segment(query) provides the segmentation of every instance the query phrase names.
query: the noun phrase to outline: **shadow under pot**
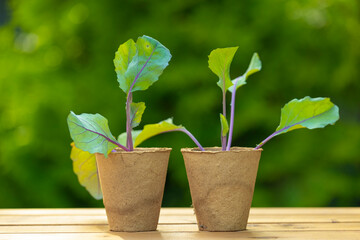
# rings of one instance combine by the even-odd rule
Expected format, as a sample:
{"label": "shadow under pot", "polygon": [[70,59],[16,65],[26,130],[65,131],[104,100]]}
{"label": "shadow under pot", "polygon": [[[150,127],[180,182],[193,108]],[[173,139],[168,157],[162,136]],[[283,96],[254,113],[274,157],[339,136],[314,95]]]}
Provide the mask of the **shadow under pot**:
{"label": "shadow under pot", "polygon": [[134,151],[128,152],[117,147],[116,152],[110,153],[107,158],[102,154],[96,154],[96,158],[98,167],[101,187],[103,194],[103,200],[109,225],[110,231],[124,231],[129,232],[152,231],[157,229],[165,183],[169,157],[172,148],[135,148]]}
{"label": "shadow under pot", "polygon": [[197,148],[189,148],[181,149],[184,159],[191,193],[192,201],[196,216],[198,227],[200,231],[236,231],[245,230],[247,225],[255,184],[258,167],[262,149],[255,150],[255,148],[233,147],[228,151],[223,151],[217,146],[212,148],[205,148],[205,151],[201,151]]}

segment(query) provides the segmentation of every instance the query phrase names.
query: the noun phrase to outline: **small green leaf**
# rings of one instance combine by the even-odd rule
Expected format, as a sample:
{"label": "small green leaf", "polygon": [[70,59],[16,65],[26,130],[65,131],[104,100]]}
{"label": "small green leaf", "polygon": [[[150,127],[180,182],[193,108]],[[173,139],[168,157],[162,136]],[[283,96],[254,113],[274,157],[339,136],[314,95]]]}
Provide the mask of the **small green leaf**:
{"label": "small green leaf", "polygon": [[214,50],[210,53],[208,62],[209,66],[209,67],[212,71],[214,73],[219,77],[219,82],[218,80],[217,85],[221,88],[223,92],[227,89],[233,85],[230,79],[230,66],[234,56],[238,48],[239,47],[231,47],[227,48],[219,48]]}
{"label": "small green leaf", "polygon": [[132,128],[136,127],[140,124],[142,116],[144,112],[146,107],[144,102],[134,103],[133,101],[130,105],[130,112],[131,126]]}
{"label": "small green leaf", "polygon": [[281,111],[281,118],[280,123],[276,130],[276,135],[282,134],[296,129],[303,128],[313,129],[318,128],[322,128],[330,124],[334,124],[339,118],[339,111],[338,107],[331,102],[329,98],[311,98],[307,96],[300,100],[296,99],[292,100],[283,107]]}
{"label": "small green leaf", "polygon": [[85,114],[77,115],[72,112],[68,116],[67,120],[71,137],[73,140],[77,148],[92,153],[102,153],[107,157],[108,153],[117,147],[116,140],[111,133],[109,128],[107,119],[99,114]]}
{"label": "small green leaf", "polygon": [[180,125],[177,125],[179,126],[173,124],[172,118],[170,118],[156,124],[149,124],[144,126],[144,128],[140,134],[136,137],[135,144],[137,146],[143,142],[144,141],[154,136],[164,132],[173,130],[177,129],[181,129],[184,127]]}
{"label": "small green leaf", "polygon": [[224,115],[220,113],[220,118],[221,126],[222,136],[226,136],[229,130],[229,128],[227,120],[224,116]]}
{"label": "small green leaf", "polygon": [[[118,138],[118,142],[123,145],[126,145],[127,139],[127,133],[125,132],[123,133],[121,133]],[[143,130],[133,130],[132,132],[132,136],[134,148],[138,145],[135,144],[135,141],[137,137],[142,131]]]}
{"label": "small green leaf", "polygon": [[98,173],[96,159],[95,155],[77,148],[74,143],[71,143],[72,148],[70,157],[73,162],[73,170],[77,176],[79,181],[81,185],[85,187],[90,194],[97,200],[102,199],[102,193]]}
{"label": "small green leaf", "polygon": [[121,45],[115,55],[114,63],[120,88],[126,93],[128,93],[133,82],[135,81],[132,91],[145,90],[150,87],[153,83],[157,81],[159,77],[167,66],[171,58],[170,51],[158,41],[150,37],[144,35],[144,36],[138,38],[136,44],[132,39]]}
{"label": "small green leaf", "polygon": [[[231,81],[234,85],[237,80],[236,89],[246,84],[246,81],[249,76],[261,70],[262,66],[262,64],[259,57],[257,53],[254,53],[252,57],[251,61],[245,73],[241,76]],[[231,87],[227,89],[231,92],[232,92],[234,88],[234,86],[231,86]]]}

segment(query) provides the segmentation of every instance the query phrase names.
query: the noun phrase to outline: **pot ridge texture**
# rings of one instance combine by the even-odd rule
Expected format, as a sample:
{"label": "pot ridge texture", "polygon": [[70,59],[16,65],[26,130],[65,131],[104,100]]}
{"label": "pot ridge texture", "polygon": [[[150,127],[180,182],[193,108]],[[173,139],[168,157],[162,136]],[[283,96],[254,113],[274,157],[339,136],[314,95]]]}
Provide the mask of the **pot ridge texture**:
{"label": "pot ridge texture", "polygon": [[101,187],[103,194],[103,199],[109,224],[110,230],[115,231],[126,231],[130,232],[143,231],[151,231],[156,230],[158,222],[165,183],[169,157],[171,148],[136,148],[133,152],[127,152],[119,149],[115,152],[110,153],[107,158],[101,154],[96,154]]}
{"label": "pot ridge texture", "polygon": [[250,209],[254,190],[257,172],[262,149],[256,150],[252,148],[246,148],[234,147],[229,151],[221,151],[221,148],[216,147],[212,148],[205,148],[205,151],[199,151],[197,148],[181,150],[184,158],[191,194],[193,204],[198,224],[199,231],[238,231],[246,229]]}

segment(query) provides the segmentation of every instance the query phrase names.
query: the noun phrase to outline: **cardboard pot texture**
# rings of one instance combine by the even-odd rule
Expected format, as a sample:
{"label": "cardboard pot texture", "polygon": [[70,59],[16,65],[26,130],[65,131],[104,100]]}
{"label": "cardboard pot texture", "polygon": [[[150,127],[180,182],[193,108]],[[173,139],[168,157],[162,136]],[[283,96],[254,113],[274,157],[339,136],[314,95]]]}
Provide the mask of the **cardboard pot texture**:
{"label": "cardboard pot texture", "polygon": [[137,148],[131,152],[127,152],[121,149],[116,149],[117,151],[109,154],[107,159],[101,154],[96,154],[101,187],[103,194],[103,199],[109,224],[110,230],[115,231],[149,231],[156,230],[158,222],[167,171],[169,156],[171,148]]}
{"label": "cardboard pot texture", "polygon": [[253,195],[258,167],[262,149],[256,150],[252,148],[246,148],[234,147],[229,151],[221,151],[221,148],[215,147],[213,148],[205,148],[205,151],[201,151],[197,148],[192,149],[188,148],[181,150],[184,158],[192,199],[192,201],[196,216],[199,230],[206,231],[237,231],[246,229],[249,213]]}

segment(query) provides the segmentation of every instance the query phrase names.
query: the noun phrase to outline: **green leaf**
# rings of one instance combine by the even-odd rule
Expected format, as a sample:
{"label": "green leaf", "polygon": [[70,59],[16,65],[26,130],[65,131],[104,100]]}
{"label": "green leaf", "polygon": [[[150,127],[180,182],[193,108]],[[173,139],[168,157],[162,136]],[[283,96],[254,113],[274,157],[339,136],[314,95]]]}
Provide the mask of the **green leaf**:
{"label": "green leaf", "polygon": [[[261,70],[262,66],[262,64],[259,57],[257,53],[254,53],[252,57],[251,61],[245,73],[241,76],[231,81],[234,85],[237,80],[236,89],[246,84],[246,81],[249,76]],[[234,88],[234,86],[231,86],[231,87],[227,89],[231,92],[232,92]]]}
{"label": "green leaf", "polygon": [[[118,142],[123,145],[126,145],[127,139],[127,133],[125,132],[123,133],[121,133],[118,138]],[[142,131],[143,130],[133,130],[132,132],[133,144],[135,148],[136,146],[135,141],[137,137]]]}
{"label": "green leaf", "polygon": [[138,38],[136,44],[132,39],[121,45],[115,55],[114,63],[118,81],[122,90],[126,93],[128,93],[134,80],[135,82],[132,91],[145,90],[155,82],[156,82],[163,71],[167,66],[171,58],[170,51],[158,41],[150,37],[144,35],[144,36]]}
{"label": "green leaf", "polygon": [[146,107],[144,102],[134,103],[133,101],[130,105],[130,112],[131,126],[132,128],[136,127],[140,124],[142,116],[144,112]]}
{"label": "green leaf", "polygon": [[214,73],[219,77],[219,82],[218,80],[217,85],[221,88],[223,92],[227,89],[233,85],[230,79],[230,66],[234,56],[238,48],[239,47],[231,47],[227,48],[219,48],[214,50],[210,53],[208,62],[209,66],[209,67],[212,71]]}
{"label": "green leaf", "polygon": [[77,148],[92,153],[102,153],[107,157],[108,153],[117,147],[116,140],[111,133],[109,128],[107,119],[99,114],[85,114],[77,115],[72,112],[68,115],[67,120],[71,136]]}
{"label": "green leaf", "polygon": [[137,146],[143,142],[144,141],[154,136],[164,132],[173,130],[177,129],[181,129],[184,127],[180,125],[174,125],[172,119],[173,118],[169,118],[156,124],[149,124],[144,126],[144,128],[140,134],[136,137],[135,144]]}
{"label": "green leaf", "polygon": [[325,127],[326,125],[333,124],[339,119],[339,108],[331,102],[329,98],[311,98],[307,96],[300,100],[296,99],[292,100],[283,107],[281,111],[281,118],[280,123],[275,132],[275,136],[281,134],[297,129],[302,128],[306,128],[310,129],[321,128]]}
{"label": "green leaf", "polygon": [[227,120],[224,116],[224,115],[220,113],[220,118],[221,126],[222,136],[226,136],[229,130],[229,128]]}
{"label": "green leaf", "polygon": [[77,176],[79,181],[81,185],[85,187],[90,194],[97,200],[102,199],[102,193],[98,173],[96,159],[95,155],[77,148],[74,143],[71,143],[72,148],[70,156],[73,162],[73,170]]}
{"label": "green leaf", "polygon": [[131,80],[127,80],[126,74],[130,64],[136,53],[136,45],[133,39],[129,39],[128,41],[123,44],[120,45],[116,53],[115,54],[114,62],[115,68],[115,70],[117,74],[117,79],[120,84],[121,89],[125,92],[128,92],[124,89],[129,89],[132,81]]}

